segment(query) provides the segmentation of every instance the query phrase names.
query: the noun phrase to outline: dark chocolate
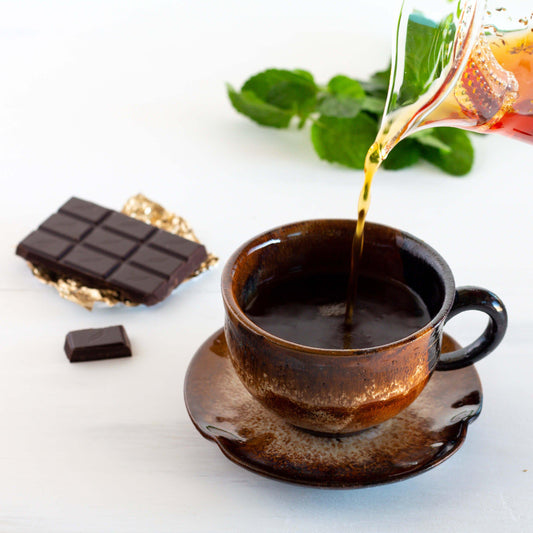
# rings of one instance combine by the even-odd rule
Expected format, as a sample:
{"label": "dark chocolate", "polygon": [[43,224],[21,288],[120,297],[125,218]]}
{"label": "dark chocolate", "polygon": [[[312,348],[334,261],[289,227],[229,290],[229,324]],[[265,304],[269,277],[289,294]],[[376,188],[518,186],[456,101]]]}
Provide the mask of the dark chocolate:
{"label": "dark chocolate", "polygon": [[195,271],[207,257],[204,246],[144,223],[122,214],[77,198],[72,198],[59,209],[58,213],[52,215],[18,245],[16,253],[38,267],[43,267],[57,276],[71,278],[91,287],[116,291],[121,299],[153,306],[168,296],[174,288]]}
{"label": "dark chocolate", "polygon": [[131,356],[131,347],[129,339],[123,326],[119,325],[105,328],[89,329],[72,331],[67,334],[64,347],[66,355],[71,362],[80,362],[107,359]]}

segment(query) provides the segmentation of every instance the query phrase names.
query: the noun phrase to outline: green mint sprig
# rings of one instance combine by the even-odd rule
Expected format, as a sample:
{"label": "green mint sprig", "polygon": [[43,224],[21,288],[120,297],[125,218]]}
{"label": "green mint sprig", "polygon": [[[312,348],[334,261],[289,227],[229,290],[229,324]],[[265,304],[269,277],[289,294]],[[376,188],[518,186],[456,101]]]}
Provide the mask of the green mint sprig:
{"label": "green mint sprig", "polygon": [[[343,75],[334,76],[326,86],[319,86],[308,71],[300,70],[268,69],[253,76],[246,81],[239,92],[228,84],[228,95],[234,108],[260,125],[277,128],[288,128],[294,121],[301,130],[307,122],[311,123],[311,139],[315,150],[321,159],[356,169],[363,169],[366,152],[374,141],[385,105],[389,79],[389,71],[376,72],[368,81],[359,81]],[[450,128],[435,128],[421,131],[400,142],[391,152],[383,165],[387,169],[395,170],[408,167],[423,159],[435,165],[448,174],[459,176],[467,174],[472,168],[474,153],[472,145],[466,131]]]}

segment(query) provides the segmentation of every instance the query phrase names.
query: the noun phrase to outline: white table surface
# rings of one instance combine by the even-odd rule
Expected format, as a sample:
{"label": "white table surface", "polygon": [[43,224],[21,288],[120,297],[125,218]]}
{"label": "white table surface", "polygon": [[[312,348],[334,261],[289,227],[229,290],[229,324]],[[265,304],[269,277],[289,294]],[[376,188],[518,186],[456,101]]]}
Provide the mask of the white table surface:
{"label": "white table surface", "polygon": [[[387,64],[396,11],[389,0],[357,1],[154,1],[32,2],[12,0],[0,3],[0,228],[0,422],[0,532],[148,532],[499,531],[533,531],[533,411],[531,338],[533,327],[533,195],[530,146],[498,137],[474,139],[477,157],[473,172],[466,179],[449,177],[424,164],[401,172],[381,172],[375,179],[370,219],[405,229],[423,238],[443,254],[453,269],[458,284],[477,284],[495,290],[507,304],[510,321],[507,336],[496,352],[477,365],[484,389],[484,409],[458,453],[435,469],[401,483],[360,490],[328,491],[281,483],[250,473],[227,460],[213,443],[202,438],[190,422],[183,401],[183,383],[187,365],[198,346],[223,323],[223,311],[219,290],[221,266],[238,244],[261,231],[286,222],[315,217],[352,217],[363,174],[323,163],[313,154],[308,131],[278,131],[258,127],[230,109],[223,83],[239,86],[249,75],[270,66],[310,69],[322,83],[338,72],[364,77]],[[73,194],[119,210],[129,195],[141,192],[188,218],[205,244],[222,258],[220,266],[180,288],[165,302],[153,308],[99,308],[91,313],[65,300],[33,278],[14,250],[18,241]],[[124,323],[132,340],[134,355],[130,359],[70,365],[63,351],[64,336],[69,330]],[[463,342],[476,337],[484,322],[471,312],[448,327]]]}

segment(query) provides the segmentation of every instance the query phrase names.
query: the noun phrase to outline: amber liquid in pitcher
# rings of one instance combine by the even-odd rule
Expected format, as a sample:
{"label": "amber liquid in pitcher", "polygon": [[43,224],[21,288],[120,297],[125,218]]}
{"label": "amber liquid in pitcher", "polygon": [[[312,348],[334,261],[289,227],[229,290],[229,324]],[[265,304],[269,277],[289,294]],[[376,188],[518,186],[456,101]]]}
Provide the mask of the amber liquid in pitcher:
{"label": "amber liquid in pitcher", "polygon": [[[481,36],[473,50],[458,82],[452,90],[443,86],[429,104],[440,102],[428,115],[422,126],[429,127],[441,125],[454,126],[483,133],[498,133],[533,143],[533,29],[528,28],[520,32],[514,32],[510,35],[499,34],[489,37]],[[391,142],[381,130],[376,140],[367,153],[364,170],[365,178],[358,202],[357,223],[352,246],[351,261],[344,322],[347,329],[352,325],[357,294],[358,270],[363,248],[365,222],[370,204],[370,191],[373,177],[380,165],[398,141]],[[408,124],[413,117],[408,117],[400,110],[392,121]],[[400,129],[393,124],[392,131]]]}
{"label": "amber liquid in pitcher", "polygon": [[[533,142],[533,32],[531,28],[521,31],[487,37],[482,36],[472,52],[460,79],[456,86],[428,116],[423,125],[429,127],[441,123],[483,133],[498,133],[528,142]],[[437,94],[436,99],[442,98],[442,94]]]}

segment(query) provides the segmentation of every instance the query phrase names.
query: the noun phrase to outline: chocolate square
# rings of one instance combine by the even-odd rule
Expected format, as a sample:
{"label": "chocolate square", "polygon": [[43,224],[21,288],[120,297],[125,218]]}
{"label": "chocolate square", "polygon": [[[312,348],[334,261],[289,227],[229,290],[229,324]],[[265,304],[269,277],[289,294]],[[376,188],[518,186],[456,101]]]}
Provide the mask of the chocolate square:
{"label": "chocolate square", "polygon": [[75,197],[73,197],[64,204],[58,211],[84,220],[92,224],[96,224],[102,221],[111,211],[95,204]]}
{"label": "chocolate square", "polygon": [[143,240],[156,231],[156,228],[127,216],[119,213],[113,213],[107,218],[103,224],[103,227],[107,229],[138,240]]}
{"label": "chocolate square", "polygon": [[138,241],[132,240],[102,228],[96,227],[84,241],[84,244],[103,252],[117,257],[123,259],[130,255],[139,245]]}
{"label": "chocolate square", "polygon": [[192,255],[201,252],[203,246],[200,244],[185,238],[160,230],[158,230],[148,241],[149,246],[171,254],[177,257],[186,259]]}
{"label": "chocolate square", "polygon": [[105,278],[119,265],[118,259],[101,254],[89,248],[82,245],[78,245],[69,252],[62,260],[66,265],[72,266],[100,277]]}
{"label": "chocolate square", "polygon": [[123,325],[104,328],[98,328],[72,331],[67,334],[65,341],[65,353],[71,362],[80,362],[131,356],[131,347],[129,339]]}
{"label": "chocolate square", "polygon": [[79,241],[83,237],[87,235],[92,229],[92,225],[82,221],[60,213],[56,213],[48,218],[41,224],[40,229],[46,230],[75,241]]}
{"label": "chocolate square", "polygon": [[18,250],[26,250],[31,253],[36,254],[40,254],[47,258],[56,259],[56,260],[62,257],[68,250],[72,248],[73,243],[57,236],[41,230],[36,230],[29,235],[17,246],[17,254],[21,255]]}
{"label": "chocolate square", "polygon": [[138,268],[129,264],[123,264],[109,279],[109,281],[116,285],[130,290],[136,292],[147,294],[153,293],[167,282],[165,279],[140,268]]}
{"label": "chocolate square", "polygon": [[184,264],[184,261],[175,257],[158,251],[145,246],[141,248],[131,256],[130,260],[131,264],[153,272],[162,276],[168,279],[177,268]]}

